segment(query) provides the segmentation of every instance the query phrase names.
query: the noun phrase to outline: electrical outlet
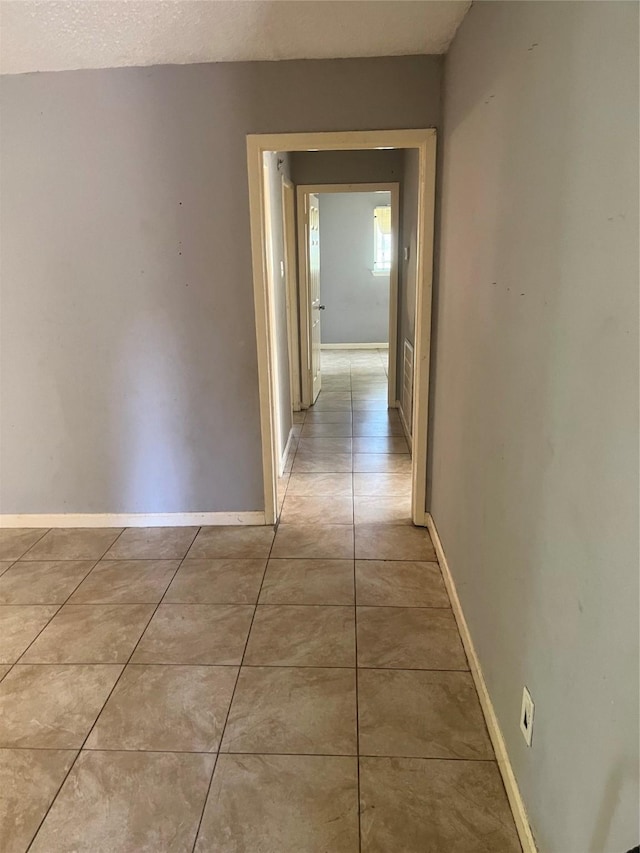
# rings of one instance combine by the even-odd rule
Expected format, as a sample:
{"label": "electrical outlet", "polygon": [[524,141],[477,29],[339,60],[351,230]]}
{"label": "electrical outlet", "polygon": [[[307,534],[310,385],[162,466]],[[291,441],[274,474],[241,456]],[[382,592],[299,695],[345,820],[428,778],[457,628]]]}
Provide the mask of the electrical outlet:
{"label": "electrical outlet", "polygon": [[532,736],[535,705],[526,686],[523,689],[522,704],[520,718],[520,728],[526,743],[530,748],[532,741]]}

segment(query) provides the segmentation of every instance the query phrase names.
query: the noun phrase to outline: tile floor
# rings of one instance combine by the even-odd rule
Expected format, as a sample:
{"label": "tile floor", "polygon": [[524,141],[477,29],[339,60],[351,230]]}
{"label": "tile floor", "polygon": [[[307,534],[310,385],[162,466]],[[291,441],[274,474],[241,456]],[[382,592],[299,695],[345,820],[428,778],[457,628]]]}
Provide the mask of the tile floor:
{"label": "tile floor", "polygon": [[397,415],[386,409],[385,353],[373,351],[329,352],[323,355],[323,390],[313,410],[296,417],[297,444],[280,485],[282,515],[277,534],[266,528],[197,528],[0,531],[0,849],[5,853],[184,851],[202,853],[510,853],[520,846],[429,534],[410,525],[410,458]]}

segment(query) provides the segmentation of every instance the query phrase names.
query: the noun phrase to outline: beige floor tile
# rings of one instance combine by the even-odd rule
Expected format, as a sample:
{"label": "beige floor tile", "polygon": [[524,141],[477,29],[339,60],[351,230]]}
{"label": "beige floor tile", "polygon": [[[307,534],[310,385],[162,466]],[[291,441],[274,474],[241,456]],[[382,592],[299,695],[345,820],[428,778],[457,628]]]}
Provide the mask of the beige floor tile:
{"label": "beige floor tile", "polygon": [[467,670],[468,666],[453,614],[449,609],[394,607],[359,607],[357,609],[358,663],[362,667],[435,670]]}
{"label": "beige floor tile", "polygon": [[126,662],[143,632],[154,610],[154,605],[107,604],[103,605],[64,605],[21,658],[22,663],[116,664]]}
{"label": "beige floor tile", "polygon": [[277,485],[278,493],[285,492],[288,487],[291,475],[288,472],[277,478]]}
{"label": "beige floor tile", "polygon": [[308,422],[303,428],[301,434],[301,438],[336,437],[351,437],[352,433],[352,427],[350,422],[342,423],[328,422],[330,423],[322,423]]}
{"label": "beige floor tile", "polygon": [[520,847],[497,765],[493,762],[428,760],[408,758],[361,758],[360,763],[362,853],[388,853],[395,850],[410,853],[426,851],[454,853],[520,853]]}
{"label": "beige floor tile", "polygon": [[401,426],[401,421],[398,409],[388,409],[385,411],[375,411],[371,412],[365,411],[357,411],[352,414],[354,427],[360,428],[366,425],[387,426],[395,429]]}
{"label": "beige floor tile", "polygon": [[288,524],[344,524],[353,525],[354,512],[353,507],[353,498],[348,497],[311,496],[287,495],[283,505],[282,522]]}
{"label": "beige floor tile", "polygon": [[388,383],[386,377],[382,374],[372,374],[374,375],[355,376],[351,381],[351,385],[352,395],[358,395],[372,391],[376,391],[382,394],[388,394]]}
{"label": "beige floor tile", "polygon": [[7,560],[5,561],[0,561],[0,576],[4,574],[14,563],[14,561],[12,560]]}
{"label": "beige floor tile", "polygon": [[359,420],[353,424],[353,437],[374,437],[403,436],[404,432],[401,423],[382,419],[371,418],[366,420]]}
{"label": "beige floor tile", "polygon": [[371,473],[354,473],[353,480],[354,496],[370,496],[390,498],[395,497],[411,497],[411,475],[409,470],[403,473],[387,473],[383,472]]}
{"label": "beige floor tile", "polygon": [[304,454],[327,453],[351,453],[352,449],[352,437],[320,437],[308,438],[302,437],[299,442],[298,447],[298,452]]}
{"label": "beige floor tile", "polygon": [[122,528],[59,528],[50,530],[25,554],[25,560],[71,560],[100,559],[122,532]]}
{"label": "beige floor tile", "polygon": [[293,462],[292,471],[293,474],[304,473],[330,473],[351,472],[352,468],[352,457],[351,453],[304,453],[298,452]]}
{"label": "beige floor tile", "polygon": [[351,399],[351,389],[343,391],[332,391],[323,389],[317,399],[316,403],[321,402],[350,401]]}
{"label": "beige floor tile", "polygon": [[123,669],[121,665],[70,665],[34,666],[17,664],[0,683],[0,747],[27,747],[45,749],[72,749],[80,747]]}
{"label": "beige floor tile", "polygon": [[345,423],[350,424],[352,421],[352,414],[350,409],[341,411],[330,411],[332,410],[321,411],[313,409],[309,409],[305,420],[305,424],[312,423]]}
{"label": "beige floor tile", "polygon": [[407,454],[365,453],[353,453],[353,468],[354,472],[359,472],[402,473],[411,474],[411,457]]}
{"label": "beige floor tile", "polygon": [[291,559],[271,559],[268,564],[260,596],[260,604],[320,604],[347,605],[354,603],[354,571],[353,560]]}
{"label": "beige floor tile", "polygon": [[352,403],[352,408],[354,415],[359,412],[386,412],[388,407],[388,402],[386,398],[374,399],[354,399]]}
{"label": "beige floor tile", "polygon": [[170,851],[174,853],[191,853],[215,759],[212,755],[138,752],[90,752],[79,756],[34,841],[30,853],[94,853],[112,851],[119,853],[141,853],[145,851]]}
{"label": "beige floor tile", "polygon": [[256,604],[261,583],[267,563],[266,559],[197,559],[187,559],[182,563],[165,596],[163,603],[205,604]]}
{"label": "beige floor tile", "polygon": [[358,695],[360,754],[431,758],[490,760],[494,757],[473,681],[469,672],[447,672],[361,669],[358,673]]}
{"label": "beige floor tile", "polygon": [[221,748],[222,752],[356,755],[356,685],[354,669],[323,668],[243,667],[240,673]]}
{"label": "beige floor tile", "polygon": [[58,605],[2,605],[0,609],[0,663],[12,664],[17,660],[45,627],[58,610]]}
{"label": "beige floor tile", "polygon": [[149,528],[127,528],[105,555],[105,559],[116,560],[150,559],[157,560],[168,560],[181,559],[185,556],[199,529],[198,527],[153,527]]}
{"label": "beige floor tile", "polygon": [[438,564],[434,562],[406,561],[384,561],[367,560],[355,562],[356,586],[356,597],[358,605],[416,607],[437,607],[448,608],[450,603]]}
{"label": "beige floor tile", "polygon": [[278,493],[285,492],[288,486],[290,478],[290,473],[284,473],[283,475],[278,477],[277,481],[277,485]]}
{"label": "beige floor tile", "polygon": [[0,665],[0,682],[7,673],[11,669],[11,665]]}
{"label": "beige floor tile", "polygon": [[322,377],[322,389],[325,393],[330,392],[340,392],[351,391],[351,384],[349,376],[344,377],[340,376],[325,376]]}
{"label": "beige floor tile", "polygon": [[394,453],[409,454],[409,449],[406,440],[403,436],[389,436],[367,437],[357,436],[353,438],[353,453]]}
{"label": "beige floor tile", "polygon": [[13,561],[18,559],[41,538],[46,535],[47,530],[38,528],[0,528],[0,559],[4,561]]}
{"label": "beige floor tile", "polygon": [[326,606],[258,605],[243,662],[248,665],[321,666],[349,667],[355,666],[355,645],[354,612],[352,607]]}
{"label": "beige floor tile", "polygon": [[274,533],[272,528],[268,526],[242,526],[222,527],[202,527],[188,553],[188,558],[267,558],[273,541]]}
{"label": "beige floor tile", "polygon": [[194,853],[318,853],[358,853],[357,763],[355,758],[330,756],[220,755],[218,761]]}
{"label": "beige floor tile", "polygon": [[158,603],[163,595],[180,564],[180,560],[104,560],[99,562],[74,593],[69,600],[69,604],[95,604],[118,603],[129,604]]}
{"label": "beige floor tile", "polygon": [[95,564],[95,560],[81,561],[63,560],[59,561],[17,562],[0,577],[0,604],[63,604],[78,585],[89,572]]}
{"label": "beige floor tile", "polygon": [[406,525],[357,524],[355,528],[355,559],[436,561],[435,552],[428,533],[425,529]]}
{"label": "beige floor tile", "polygon": [[356,524],[401,524],[412,525],[411,510],[411,495],[384,497],[368,496],[354,496],[354,518]]}
{"label": "beige floor tile", "polygon": [[249,605],[199,605],[161,604],[153,617],[132,658],[132,663],[205,664],[240,664],[250,626],[254,608]]}
{"label": "beige floor tile", "polygon": [[353,559],[353,527],[346,525],[330,525],[280,524],[271,554],[271,558],[306,558]]}
{"label": "beige floor tile", "polygon": [[352,390],[352,401],[354,406],[361,402],[378,402],[384,404],[385,410],[388,405],[388,393],[386,388],[377,383],[364,388],[356,383],[356,388]]}
{"label": "beige floor tile", "polygon": [[100,716],[86,743],[86,749],[107,749],[190,752],[216,751],[219,745],[238,672],[237,668],[229,666],[128,665],[123,673]]}
{"label": "beige floor tile", "polygon": [[73,750],[0,749],[0,849],[5,853],[25,853],[40,823],[78,753]]}
{"label": "beige floor tile", "polygon": [[288,472],[277,478],[276,488],[277,500],[280,507],[281,507],[283,501],[287,490],[291,474]]}
{"label": "beige floor tile", "polygon": [[346,411],[351,412],[352,406],[350,392],[348,399],[329,399],[329,394],[334,393],[343,393],[341,392],[327,392],[327,395],[321,399],[319,397],[314,406],[314,411]]}
{"label": "beige floor tile", "polygon": [[[352,381],[352,401],[360,401],[368,399],[374,399],[383,402],[387,407],[388,401],[388,386],[386,381],[380,381],[375,375],[369,380],[362,378],[357,378]],[[356,410],[356,414],[361,415],[361,411]],[[386,409],[386,411],[396,411],[392,410]],[[384,411],[379,414],[385,414]]]}
{"label": "beige floor tile", "polygon": [[353,492],[352,485],[352,473],[337,473],[299,474],[293,473],[290,478],[288,486],[288,496],[296,495],[322,497],[320,496],[351,497]]}

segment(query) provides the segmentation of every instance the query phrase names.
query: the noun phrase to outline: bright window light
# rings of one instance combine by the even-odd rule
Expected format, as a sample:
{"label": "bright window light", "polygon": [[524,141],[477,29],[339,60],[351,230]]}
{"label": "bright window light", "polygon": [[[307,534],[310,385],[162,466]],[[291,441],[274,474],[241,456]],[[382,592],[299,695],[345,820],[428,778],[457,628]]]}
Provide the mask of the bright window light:
{"label": "bright window light", "polygon": [[373,270],[374,274],[383,274],[390,273],[392,260],[392,254],[391,211],[390,205],[379,206],[374,209],[374,265]]}

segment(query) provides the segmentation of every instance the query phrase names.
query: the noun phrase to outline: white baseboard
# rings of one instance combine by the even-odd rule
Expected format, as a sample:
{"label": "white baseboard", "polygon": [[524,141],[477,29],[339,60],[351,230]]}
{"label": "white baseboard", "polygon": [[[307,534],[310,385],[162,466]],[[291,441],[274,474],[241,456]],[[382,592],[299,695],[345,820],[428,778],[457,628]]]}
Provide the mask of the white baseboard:
{"label": "white baseboard", "polygon": [[46,528],[79,527],[95,528],[106,527],[120,527],[205,526],[265,525],[265,512],[191,512],[189,513],[118,513],[110,514],[88,513],[34,514],[0,514],[0,528]]}
{"label": "white baseboard", "polygon": [[294,431],[292,426],[289,432],[288,439],[281,457],[279,461],[279,477],[283,476],[286,463],[295,435]]}
{"label": "white baseboard", "polygon": [[389,343],[377,343],[340,343],[336,344],[330,343],[321,343],[321,349],[331,350],[332,349],[389,349]]}
{"label": "white baseboard", "polygon": [[406,422],[405,416],[400,401],[395,401],[395,407],[398,411],[402,427],[410,450],[412,449],[412,439],[409,428]]}
{"label": "white baseboard", "polygon": [[435,523],[430,513],[426,513],[427,526],[434,545],[459,631],[468,660],[498,764],[514,818],[519,837],[524,853],[537,853],[537,849],[533,838],[526,811],[509,758],[504,740],[485,681],[477,654],[466,621],[453,579]]}

